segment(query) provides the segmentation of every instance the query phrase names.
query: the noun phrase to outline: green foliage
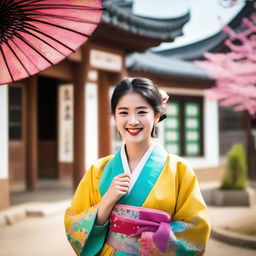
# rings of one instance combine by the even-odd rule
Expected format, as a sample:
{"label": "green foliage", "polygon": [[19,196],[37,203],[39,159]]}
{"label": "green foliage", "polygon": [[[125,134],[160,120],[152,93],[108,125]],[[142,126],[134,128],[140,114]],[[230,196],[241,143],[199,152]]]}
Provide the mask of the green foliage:
{"label": "green foliage", "polygon": [[227,158],[227,163],[224,178],[222,182],[221,189],[234,189],[241,190],[246,188],[248,184],[247,166],[246,161],[246,153],[242,144],[235,144],[228,153]]}

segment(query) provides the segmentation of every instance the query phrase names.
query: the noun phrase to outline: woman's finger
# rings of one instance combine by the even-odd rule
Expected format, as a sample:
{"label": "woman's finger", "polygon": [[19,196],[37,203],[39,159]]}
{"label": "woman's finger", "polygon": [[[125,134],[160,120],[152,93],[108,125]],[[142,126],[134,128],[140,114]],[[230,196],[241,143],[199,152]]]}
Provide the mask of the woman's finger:
{"label": "woman's finger", "polygon": [[126,173],[121,173],[123,174],[120,174],[114,177],[116,177],[121,178],[126,177],[130,178],[130,175]]}
{"label": "woman's finger", "polygon": [[128,187],[118,187],[118,191],[123,193],[127,193],[129,189]]}
{"label": "woman's finger", "polygon": [[123,178],[118,178],[115,180],[122,182],[130,182],[130,178],[126,177],[121,177]]}
{"label": "woman's finger", "polygon": [[124,182],[116,181],[115,184],[116,187],[119,187],[117,186],[122,187],[129,187],[130,183],[129,182],[125,182],[124,180]]}

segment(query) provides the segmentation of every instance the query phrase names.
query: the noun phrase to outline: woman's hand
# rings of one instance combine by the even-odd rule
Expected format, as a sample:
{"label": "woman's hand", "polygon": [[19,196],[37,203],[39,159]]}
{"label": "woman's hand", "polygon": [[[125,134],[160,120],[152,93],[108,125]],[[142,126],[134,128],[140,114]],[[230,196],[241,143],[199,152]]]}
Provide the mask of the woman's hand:
{"label": "woman's hand", "polygon": [[103,197],[103,200],[105,200],[112,204],[114,204],[123,196],[128,193],[130,182],[130,176],[127,174],[123,173],[114,177],[110,186],[107,191]]}
{"label": "woman's hand", "polygon": [[113,207],[119,199],[127,193],[129,189],[130,183],[130,176],[127,174],[122,174],[118,175],[113,178],[112,182],[107,191],[102,198],[101,203],[100,201],[97,217],[96,224],[99,225],[103,225],[107,220],[111,212]]}

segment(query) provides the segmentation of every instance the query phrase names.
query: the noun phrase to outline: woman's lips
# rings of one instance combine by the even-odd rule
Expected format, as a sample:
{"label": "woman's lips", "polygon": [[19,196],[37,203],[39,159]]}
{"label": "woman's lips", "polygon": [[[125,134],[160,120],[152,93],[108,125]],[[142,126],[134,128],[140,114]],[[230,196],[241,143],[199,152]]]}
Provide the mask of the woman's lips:
{"label": "woman's lips", "polygon": [[143,128],[126,128],[126,129],[130,135],[135,136],[139,134],[142,129]]}

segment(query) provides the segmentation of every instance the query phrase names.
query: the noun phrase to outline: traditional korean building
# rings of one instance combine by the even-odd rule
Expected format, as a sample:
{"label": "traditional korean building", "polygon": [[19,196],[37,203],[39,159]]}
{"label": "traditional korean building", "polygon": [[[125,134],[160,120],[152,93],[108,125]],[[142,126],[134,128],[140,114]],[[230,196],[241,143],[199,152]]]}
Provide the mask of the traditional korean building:
{"label": "traditional korean building", "polygon": [[[214,135],[215,139],[218,143],[218,157],[219,159],[225,156],[233,144],[238,143],[242,143],[245,147],[247,149],[249,166],[249,174],[251,179],[256,180],[256,160],[255,156],[256,152],[254,144],[256,136],[256,125],[255,120],[252,120],[246,112],[235,112],[230,108],[218,106],[217,115],[214,123],[218,124],[218,135]],[[224,43],[227,36],[224,32],[220,31],[220,32],[210,37],[195,43],[180,47],[157,52],[157,55],[166,58],[171,62],[168,64],[173,66],[168,70],[159,68],[161,69],[157,71],[163,70],[165,76],[172,75],[179,78],[180,74],[176,70],[182,62],[188,66],[191,65],[190,71],[184,66],[183,70],[183,74],[188,80],[192,71],[196,74],[193,61],[198,60],[204,60],[203,54],[206,52],[225,52],[228,50]],[[236,31],[240,31],[244,28],[240,25],[244,17],[249,17],[253,11],[253,3],[248,1],[244,7],[232,21],[228,25]],[[144,58],[147,59],[147,56],[140,56],[138,63],[131,65],[132,73],[135,70],[141,70],[142,63]],[[202,88],[207,88],[209,83],[201,80],[202,76],[197,72],[197,78],[203,82]],[[207,112],[206,115],[209,115],[212,121],[212,112]],[[211,84],[214,84],[213,78],[211,78]],[[205,137],[206,143],[209,138]],[[156,68],[152,68],[155,69],[155,73],[157,72]],[[172,73],[170,74],[171,70],[172,68]]]}
{"label": "traditional korean building", "polygon": [[90,40],[67,59],[55,66],[32,77],[7,86],[0,86],[0,98],[1,102],[0,115],[1,130],[0,137],[0,209],[8,208],[9,204],[9,198],[10,192],[18,192],[37,189],[39,179],[69,180],[73,178],[73,183],[75,188],[83,175],[87,166],[97,158],[110,154],[113,150],[112,143],[111,117],[109,107],[109,96],[113,85],[128,73],[125,63],[126,55],[133,52],[143,52],[149,48],[157,46],[162,42],[173,41],[177,36],[182,35],[182,27],[189,19],[189,12],[178,17],[161,20],[146,18],[133,14],[131,1],[103,1],[107,11],[103,14],[102,22],[95,32]]}

